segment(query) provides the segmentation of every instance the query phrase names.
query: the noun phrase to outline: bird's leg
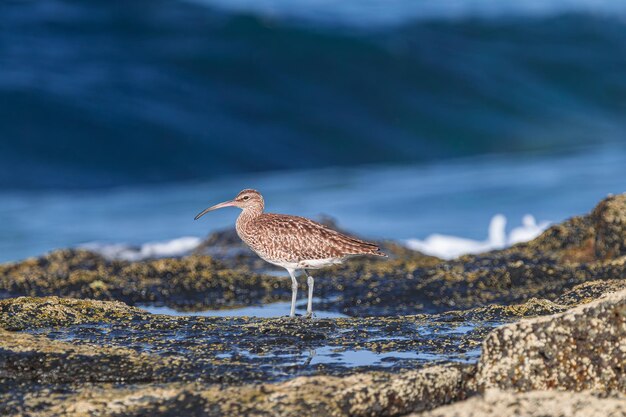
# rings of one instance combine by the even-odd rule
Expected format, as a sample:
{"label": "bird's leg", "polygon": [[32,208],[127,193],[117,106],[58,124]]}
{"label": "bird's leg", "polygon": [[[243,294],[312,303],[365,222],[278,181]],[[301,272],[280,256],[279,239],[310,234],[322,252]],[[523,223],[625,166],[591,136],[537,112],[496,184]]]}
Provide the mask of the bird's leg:
{"label": "bird's leg", "polygon": [[297,297],[298,284],[297,280],[295,276],[295,270],[291,269],[287,269],[292,281],[292,297],[290,313],[290,317],[295,317],[295,309]]}
{"label": "bird's leg", "polygon": [[305,367],[309,366],[312,360],[316,355],[316,350],[312,349],[309,350],[309,355],[305,361],[303,365]]}
{"label": "bird's leg", "polygon": [[305,269],[305,273],[307,277],[308,291],[308,295],[307,310],[306,317],[310,318],[311,316],[312,318],[312,302],[314,286],[314,281],[313,277],[309,274],[307,270]]}

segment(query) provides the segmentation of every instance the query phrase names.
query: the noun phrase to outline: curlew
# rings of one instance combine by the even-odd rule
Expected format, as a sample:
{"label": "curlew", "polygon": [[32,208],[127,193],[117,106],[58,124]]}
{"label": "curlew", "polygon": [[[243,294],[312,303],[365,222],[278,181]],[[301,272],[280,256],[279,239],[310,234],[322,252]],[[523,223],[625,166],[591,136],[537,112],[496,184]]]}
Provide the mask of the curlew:
{"label": "curlew", "polygon": [[264,213],[264,199],[258,191],[251,189],[244,189],[232,200],[223,202],[203,210],[194,218],[197,220],[208,212],[226,207],[234,206],[243,210],[236,220],[236,230],[239,237],[263,260],[286,269],[292,281],[292,293],[290,317],[294,317],[298,285],[295,272],[303,270],[307,277],[308,293],[307,312],[306,317],[311,317],[314,280],[308,271],[342,263],[349,258],[361,255],[373,255],[387,257],[376,245],[338,232],[304,217],[280,214]]}

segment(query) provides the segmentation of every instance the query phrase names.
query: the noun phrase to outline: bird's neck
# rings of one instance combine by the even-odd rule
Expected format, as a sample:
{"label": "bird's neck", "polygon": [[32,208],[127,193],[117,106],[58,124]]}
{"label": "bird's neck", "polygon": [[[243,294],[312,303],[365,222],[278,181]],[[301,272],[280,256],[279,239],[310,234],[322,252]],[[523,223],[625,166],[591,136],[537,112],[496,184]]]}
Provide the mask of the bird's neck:
{"label": "bird's neck", "polygon": [[236,228],[239,235],[245,234],[245,229],[248,224],[263,214],[263,207],[259,205],[260,206],[253,206],[244,208],[238,217],[236,223]]}

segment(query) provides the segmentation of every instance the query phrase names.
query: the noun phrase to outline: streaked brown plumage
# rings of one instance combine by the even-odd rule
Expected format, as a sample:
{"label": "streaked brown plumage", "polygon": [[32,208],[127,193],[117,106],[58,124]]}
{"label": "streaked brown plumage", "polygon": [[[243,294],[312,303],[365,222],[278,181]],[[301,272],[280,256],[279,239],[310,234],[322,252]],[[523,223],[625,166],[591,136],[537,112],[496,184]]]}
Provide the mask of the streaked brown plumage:
{"label": "streaked brown plumage", "polygon": [[338,232],[311,220],[298,216],[264,213],[264,199],[258,191],[250,189],[244,189],[232,200],[208,208],[197,215],[196,220],[209,211],[230,206],[240,207],[242,211],[236,222],[236,229],[239,236],[255,253],[268,262],[286,268],[292,279],[292,303],[290,316],[295,316],[295,302],[297,295],[297,283],[294,271],[304,270],[308,277],[309,293],[307,316],[312,316],[312,306],[313,280],[306,269],[316,269],[343,262],[347,258],[360,255],[386,256],[376,245]]}

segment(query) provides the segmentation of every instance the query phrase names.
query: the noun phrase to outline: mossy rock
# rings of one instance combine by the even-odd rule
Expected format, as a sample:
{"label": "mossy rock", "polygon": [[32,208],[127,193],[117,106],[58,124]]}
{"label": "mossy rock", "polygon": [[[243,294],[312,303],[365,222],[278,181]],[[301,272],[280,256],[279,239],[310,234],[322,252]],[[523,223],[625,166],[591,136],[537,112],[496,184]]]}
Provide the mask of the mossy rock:
{"label": "mossy rock", "polygon": [[44,298],[34,297],[20,297],[13,299],[0,300],[0,327],[9,330],[19,330],[36,327],[54,327],[90,323],[115,322],[121,320],[131,320],[138,317],[144,317],[149,314],[138,308],[131,307],[121,302],[105,302],[101,301],[63,298],[53,296]]}

